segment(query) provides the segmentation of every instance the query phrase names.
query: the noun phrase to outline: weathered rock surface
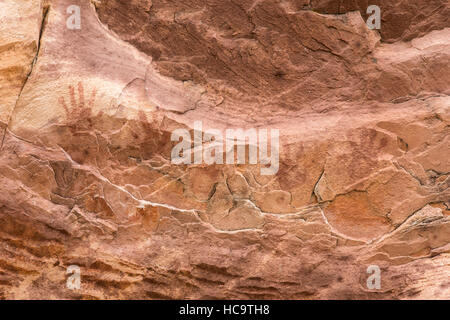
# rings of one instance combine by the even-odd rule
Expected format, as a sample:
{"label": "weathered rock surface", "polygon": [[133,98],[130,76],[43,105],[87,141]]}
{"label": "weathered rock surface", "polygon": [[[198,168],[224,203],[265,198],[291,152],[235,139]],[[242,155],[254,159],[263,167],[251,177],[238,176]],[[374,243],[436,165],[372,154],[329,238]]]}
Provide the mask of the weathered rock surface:
{"label": "weathered rock surface", "polygon": [[[357,299],[450,299],[450,43],[449,2],[444,0],[399,1],[259,0],[138,0],[126,1],[48,0],[3,0],[0,5],[0,297],[6,299],[33,298],[108,299],[224,298],[235,299]],[[178,165],[171,163],[172,131],[182,128],[193,129],[193,122],[202,120],[204,129],[253,128],[280,130],[280,168],[274,176],[261,176],[260,165]],[[382,7],[382,30],[369,30],[365,23],[368,4]],[[366,288],[367,266],[380,265],[383,285],[379,291]],[[68,7],[75,4],[81,7],[81,30],[69,30],[66,25]],[[81,289],[68,290],[66,269],[71,265],[81,266]]]}

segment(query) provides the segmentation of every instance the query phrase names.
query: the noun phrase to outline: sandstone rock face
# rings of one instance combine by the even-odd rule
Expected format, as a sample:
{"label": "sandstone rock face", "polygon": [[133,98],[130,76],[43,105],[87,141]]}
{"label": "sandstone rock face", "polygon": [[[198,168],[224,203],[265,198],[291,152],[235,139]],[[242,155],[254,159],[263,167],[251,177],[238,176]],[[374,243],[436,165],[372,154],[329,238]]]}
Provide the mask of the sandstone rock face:
{"label": "sandstone rock face", "polygon": [[[211,299],[450,299],[450,26],[450,2],[443,0],[360,1],[300,0],[170,0],[95,1],[81,0],[2,0],[0,6],[0,297],[4,299]],[[249,154],[244,162],[179,164],[173,162],[174,132],[181,129],[204,138],[213,129],[222,132],[231,129],[279,132],[279,165],[272,175],[263,174],[264,163],[251,163]],[[367,28],[367,7],[372,4],[381,7],[381,30]],[[81,287],[73,290],[67,286],[67,267],[75,265],[81,270]],[[369,265],[381,268],[381,288],[367,286]]]}

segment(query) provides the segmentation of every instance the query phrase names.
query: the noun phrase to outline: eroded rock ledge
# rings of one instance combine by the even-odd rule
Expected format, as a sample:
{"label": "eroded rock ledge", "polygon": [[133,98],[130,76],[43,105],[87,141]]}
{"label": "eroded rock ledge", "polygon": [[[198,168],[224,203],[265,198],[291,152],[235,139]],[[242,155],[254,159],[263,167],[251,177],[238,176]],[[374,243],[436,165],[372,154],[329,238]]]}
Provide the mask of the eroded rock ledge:
{"label": "eroded rock ledge", "polygon": [[[449,189],[450,155],[450,30],[448,1],[373,1],[382,8],[382,30],[369,30],[365,24],[367,1],[260,0],[174,1],[141,0],[125,1],[24,1],[4,0],[0,5],[0,268],[0,298],[148,299],[197,298],[259,299],[396,298],[450,299],[450,193]],[[275,176],[261,176],[259,165],[173,165],[171,133],[178,128],[191,128],[200,119],[205,128],[259,128],[280,130],[280,167]],[[382,271],[382,290],[366,289],[367,266],[378,265]],[[66,269],[71,265],[81,266],[82,289],[68,291]],[[81,30],[69,30],[66,25],[68,5],[81,6]]]}

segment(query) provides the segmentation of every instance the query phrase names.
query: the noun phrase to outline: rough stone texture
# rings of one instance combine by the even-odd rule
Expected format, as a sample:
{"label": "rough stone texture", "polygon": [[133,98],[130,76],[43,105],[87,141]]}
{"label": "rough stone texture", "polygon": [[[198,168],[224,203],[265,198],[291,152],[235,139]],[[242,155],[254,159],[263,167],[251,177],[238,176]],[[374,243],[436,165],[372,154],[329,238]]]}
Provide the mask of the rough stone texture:
{"label": "rough stone texture", "polygon": [[25,80],[31,71],[32,67],[34,63],[39,44],[40,23],[42,19],[41,6],[38,0],[31,1],[0,1],[0,8],[0,69],[0,125],[1,137],[3,137],[5,127],[9,120],[9,117],[17,101]]}
{"label": "rough stone texture", "polygon": [[[381,7],[383,20],[380,32],[369,30],[365,24],[368,1],[290,0],[218,0],[46,1],[4,0],[0,2],[0,297],[8,299],[31,298],[109,299],[116,298],[159,299],[173,298],[290,299],[390,299],[450,299],[450,97],[450,45],[449,2],[444,0],[372,1]],[[276,176],[262,176],[258,165],[173,165],[170,160],[172,130],[192,127],[195,120],[202,120],[205,128],[280,128],[280,168]],[[66,268],[70,265],[81,266],[82,288],[74,291],[66,289]],[[81,6],[82,30],[66,29],[67,7],[72,4]],[[382,271],[382,290],[368,290],[366,267],[379,264]]]}

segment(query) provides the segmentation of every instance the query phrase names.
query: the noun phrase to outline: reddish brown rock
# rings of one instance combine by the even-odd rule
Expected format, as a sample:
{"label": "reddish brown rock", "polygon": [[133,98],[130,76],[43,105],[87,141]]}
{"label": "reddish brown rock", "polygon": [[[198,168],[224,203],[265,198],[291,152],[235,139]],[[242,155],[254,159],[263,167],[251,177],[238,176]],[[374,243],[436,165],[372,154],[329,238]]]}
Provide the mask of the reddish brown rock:
{"label": "reddish brown rock", "polygon": [[[368,1],[164,1],[150,0],[112,1],[62,0],[58,1],[3,1],[0,26],[0,187],[0,297],[6,299],[66,298],[73,299],[204,299],[217,298],[240,299],[448,299],[450,295],[450,179],[450,96],[450,30],[447,1],[374,1],[382,10],[382,30],[369,30],[365,23]],[[194,134],[194,121],[202,121],[204,129],[278,129],[280,133],[279,167],[274,175],[262,175],[261,164],[174,164],[171,160],[173,130],[186,129]],[[368,266],[377,264],[382,272],[382,288],[377,290],[367,288]],[[66,284],[69,265],[80,266],[82,288],[70,291]],[[67,29],[68,6],[81,6],[81,29]]]}

